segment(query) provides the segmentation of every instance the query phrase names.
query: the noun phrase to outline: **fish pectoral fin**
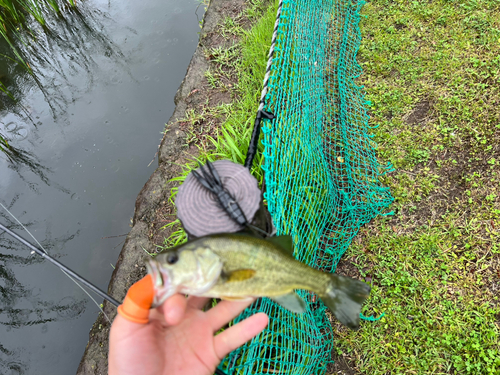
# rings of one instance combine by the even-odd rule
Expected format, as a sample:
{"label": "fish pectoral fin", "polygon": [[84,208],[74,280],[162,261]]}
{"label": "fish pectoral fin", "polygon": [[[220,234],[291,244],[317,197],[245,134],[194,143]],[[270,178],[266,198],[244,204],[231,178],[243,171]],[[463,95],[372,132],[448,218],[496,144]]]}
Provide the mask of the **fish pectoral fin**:
{"label": "fish pectoral fin", "polygon": [[220,297],[222,300],[233,301],[240,301],[240,302],[244,301],[248,301],[252,299],[252,297],[244,297],[226,296],[222,296]]}
{"label": "fish pectoral fin", "polygon": [[255,275],[256,271],[252,269],[241,269],[226,273],[225,273],[224,277],[226,282],[228,282],[243,281],[251,278]]}
{"label": "fish pectoral fin", "polygon": [[306,305],[303,299],[295,292],[290,293],[286,294],[280,296],[268,297],[283,307],[293,312],[298,313],[302,313],[306,310]]}
{"label": "fish pectoral fin", "polygon": [[282,235],[280,236],[270,237],[266,239],[268,241],[274,243],[274,244],[279,246],[280,249],[285,251],[285,252],[290,254],[293,255],[294,250],[292,237],[288,235]]}

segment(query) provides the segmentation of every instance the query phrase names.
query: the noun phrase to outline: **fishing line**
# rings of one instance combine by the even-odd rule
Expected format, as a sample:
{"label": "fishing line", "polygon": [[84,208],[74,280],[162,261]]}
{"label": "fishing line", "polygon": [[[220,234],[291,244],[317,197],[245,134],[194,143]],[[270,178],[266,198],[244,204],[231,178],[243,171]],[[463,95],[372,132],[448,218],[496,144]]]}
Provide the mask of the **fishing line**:
{"label": "fishing line", "polygon": [[50,256],[21,237],[0,223],[0,228],[17,240],[27,246],[42,257],[58,267],[66,273],[71,279],[75,279],[79,282],[83,284],[103,298],[107,300],[115,306],[119,306],[120,304],[118,301],[78,274],[70,269],[66,266]]}
{"label": "fishing line", "polygon": [[79,282],[83,283],[87,287],[114,305],[119,307],[120,303],[99,288],[82,277],[50,256],[46,250],[33,235],[10,211],[0,202],[0,206],[26,231],[40,247],[43,251],[39,249],[1,224],[0,223],[0,228],[13,237],[30,248],[38,254],[60,268],[62,272],[76,284],[95,304],[103,314],[110,324],[112,322],[98,303],[82,286]]}

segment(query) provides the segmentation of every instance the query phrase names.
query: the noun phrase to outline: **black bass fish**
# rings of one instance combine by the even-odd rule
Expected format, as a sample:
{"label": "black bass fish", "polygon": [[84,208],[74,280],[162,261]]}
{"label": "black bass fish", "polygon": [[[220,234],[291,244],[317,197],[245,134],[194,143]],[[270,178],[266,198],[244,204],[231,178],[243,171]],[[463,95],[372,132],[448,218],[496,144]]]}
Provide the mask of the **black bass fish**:
{"label": "black bass fish", "polygon": [[148,262],[147,266],[153,280],[155,291],[155,298],[153,306],[158,306],[174,293],[179,293],[231,300],[240,300],[255,297],[268,297],[292,312],[301,313],[305,311],[306,304],[294,289],[308,290],[317,294],[340,322],[353,330],[359,327],[359,317],[362,304],[369,294],[370,286],[358,280],[333,274],[329,274],[312,268],[296,260],[293,256],[293,244],[290,236],[281,236],[264,239],[244,234],[233,233],[208,235],[162,252]]}

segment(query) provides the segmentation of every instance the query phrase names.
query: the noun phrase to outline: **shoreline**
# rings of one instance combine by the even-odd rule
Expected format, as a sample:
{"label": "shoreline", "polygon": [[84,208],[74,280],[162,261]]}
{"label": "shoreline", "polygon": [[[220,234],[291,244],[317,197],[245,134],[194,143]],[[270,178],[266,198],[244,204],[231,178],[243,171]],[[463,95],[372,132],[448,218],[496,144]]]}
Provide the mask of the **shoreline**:
{"label": "shoreline", "polygon": [[[171,189],[178,186],[179,182],[172,182],[171,179],[181,175],[183,166],[198,154],[198,148],[194,145],[189,146],[188,141],[191,129],[186,129],[185,123],[180,119],[186,119],[189,110],[200,110],[208,102],[210,106],[231,102],[233,92],[211,87],[207,82],[205,75],[212,63],[206,53],[208,49],[220,47],[227,48],[240,40],[234,34],[223,38],[218,29],[226,17],[236,18],[247,7],[246,0],[211,0],[203,16],[203,25],[197,47],[187,68],[186,74],[176,93],[174,100],[176,107],[166,126],[164,135],[157,152],[158,166],[137,196],[132,226],[117,260],[108,288],[108,294],[122,301],[129,287],[145,275],[146,271],[143,261],[145,252],[155,252],[160,239],[168,237],[174,229],[170,228],[164,229],[164,224],[175,220],[175,206],[169,201]],[[88,343],[77,370],[77,375],[90,374],[107,374],[108,337],[111,324],[101,312],[90,330]],[[112,322],[116,314],[116,308],[104,300],[103,310]],[[223,119],[218,119],[211,127],[216,128],[222,123]],[[249,22],[243,22],[244,27],[251,26]]]}

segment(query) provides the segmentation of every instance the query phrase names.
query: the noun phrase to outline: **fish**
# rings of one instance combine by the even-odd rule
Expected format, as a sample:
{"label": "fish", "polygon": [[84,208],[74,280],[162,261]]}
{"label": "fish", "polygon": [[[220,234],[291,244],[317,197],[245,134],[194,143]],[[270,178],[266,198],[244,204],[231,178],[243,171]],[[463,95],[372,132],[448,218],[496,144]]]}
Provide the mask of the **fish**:
{"label": "fish", "polygon": [[370,293],[370,286],[360,280],[320,271],[300,262],[293,257],[293,242],[291,237],[287,235],[272,237],[266,239],[240,232],[236,233],[213,234],[198,238],[181,245],[163,251],[147,261],[147,269],[152,278],[154,286],[154,298],[153,307],[159,306],[168,298],[176,293],[227,300],[244,300],[252,298],[267,297],[294,313],[303,313],[306,309],[306,302],[296,293],[297,289],[308,290],[316,293],[341,323],[354,330],[359,328],[360,312],[363,303]]}

